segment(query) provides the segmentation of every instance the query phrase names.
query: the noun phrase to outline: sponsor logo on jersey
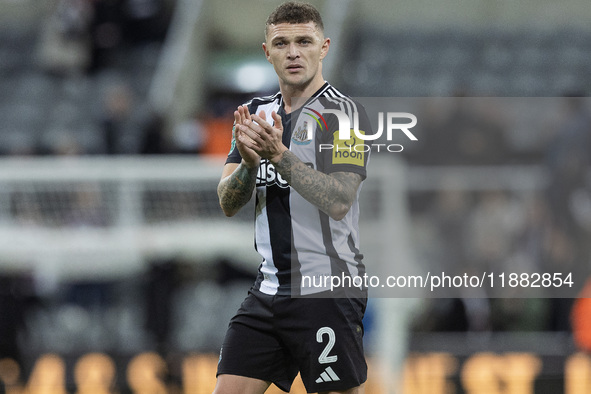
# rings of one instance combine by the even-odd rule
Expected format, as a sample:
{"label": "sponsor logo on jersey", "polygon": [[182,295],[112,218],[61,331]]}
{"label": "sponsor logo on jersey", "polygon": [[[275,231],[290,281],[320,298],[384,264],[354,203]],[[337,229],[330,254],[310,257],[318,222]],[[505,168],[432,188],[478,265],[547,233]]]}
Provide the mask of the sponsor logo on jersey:
{"label": "sponsor logo on jersey", "polygon": [[269,186],[276,185],[282,188],[286,188],[290,186],[281,176],[277,171],[273,164],[272,164],[266,159],[261,159],[259,169],[257,174],[256,185],[258,187],[265,186]]}
{"label": "sponsor logo on jersey", "polygon": [[[292,134],[292,140],[295,144],[300,145],[306,145],[310,143],[314,138],[314,122],[309,121],[304,121],[302,126],[298,127]],[[317,130],[322,131],[327,131],[328,129],[327,123],[324,117],[317,111],[310,107],[304,107],[304,109],[310,112],[303,112],[303,114],[313,119],[316,123],[318,125]]]}
{"label": "sponsor logo on jersey", "polygon": [[[366,150],[362,140],[361,140],[355,135],[350,136],[346,141],[339,138],[339,131],[335,131],[333,135],[332,154],[332,164],[348,164],[360,166],[364,166],[365,162],[365,154]],[[360,130],[358,132],[364,135],[364,131]]]}

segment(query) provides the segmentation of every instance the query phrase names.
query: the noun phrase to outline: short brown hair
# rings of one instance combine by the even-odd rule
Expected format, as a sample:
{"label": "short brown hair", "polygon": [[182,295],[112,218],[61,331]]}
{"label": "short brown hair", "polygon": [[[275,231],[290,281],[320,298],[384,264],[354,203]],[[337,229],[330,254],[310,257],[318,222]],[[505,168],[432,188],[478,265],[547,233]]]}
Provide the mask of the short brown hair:
{"label": "short brown hair", "polygon": [[300,3],[291,1],[282,4],[275,9],[269,16],[266,22],[265,33],[267,33],[269,25],[282,23],[299,24],[304,24],[310,22],[314,22],[319,29],[323,32],[324,28],[322,18],[318,10],[312,5],[308,3]]}

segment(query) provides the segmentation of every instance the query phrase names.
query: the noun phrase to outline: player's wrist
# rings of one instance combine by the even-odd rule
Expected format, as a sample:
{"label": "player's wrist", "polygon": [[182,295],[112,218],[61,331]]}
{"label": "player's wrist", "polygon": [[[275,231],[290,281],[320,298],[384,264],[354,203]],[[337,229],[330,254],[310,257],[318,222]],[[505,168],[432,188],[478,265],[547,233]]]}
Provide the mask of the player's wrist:
{"label": "player's wrist", "polygon": [[271,164],[275,165],[282,159],[284,154],[288,149],[285,147],[284,146],[279,152],[272,156],[269,160],[271,163]]}
{"label": "player's wrist", "polygon": [[241,162],[244,167],[248,170],[253,170],[257,168],[258,168],[259,162],[260,161],[250,161],[246,160],[243,158]]}

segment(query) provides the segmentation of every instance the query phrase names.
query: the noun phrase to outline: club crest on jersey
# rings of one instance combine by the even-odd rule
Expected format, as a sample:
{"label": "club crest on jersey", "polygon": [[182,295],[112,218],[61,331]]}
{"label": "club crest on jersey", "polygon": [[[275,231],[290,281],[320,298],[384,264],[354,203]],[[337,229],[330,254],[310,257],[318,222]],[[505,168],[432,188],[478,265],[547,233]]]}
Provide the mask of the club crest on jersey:
{"label": "club crest on jersey", "polygon": [[[364,159],[365,157],[366,147],[360,139],[353,134],[348,140],[343,140],[339,138],[339,131],[334,132],[334,137],[332,147],[332,164],[348,164],[362,166],[365,164]],[[364,134],[363,130],[358,132]]]}
{"label": "club crest on jersey", "polygon": [[304,121],[303,124],[298,127],[292,134],[291,138],[294,143],[298,145],[308,145],[312,140],[313,133],[312,126],[308,121]]}
{"label": "club crest on jersey", "polygon": [[[307,121],[303,121],[303,126],[298,127],[292,134],[292,140],[295,144],[300,145],[306,145],[310,143],[314,138],[314,123]],[[314,120],[318,126],[317,130],[321,131],[328,130],[327,122],[321,114],[317,111],[310,107],[303,107],[310,112],[303,112],[303,114]]]}

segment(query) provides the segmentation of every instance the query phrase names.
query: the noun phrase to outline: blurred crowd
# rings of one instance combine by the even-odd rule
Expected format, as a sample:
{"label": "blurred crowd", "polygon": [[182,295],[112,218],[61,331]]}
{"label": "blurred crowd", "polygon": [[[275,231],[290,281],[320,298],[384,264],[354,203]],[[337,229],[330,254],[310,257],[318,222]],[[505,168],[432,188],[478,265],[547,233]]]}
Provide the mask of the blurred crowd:
{"label": "blurred crowd", "polygon": [[42,43],[41,62],[45,68],[54,72],[69,73],[80,71],[93,73],[110,66],[110,59],[116,51],[125,45],[163,39],[166,33],[169,14],[165,0],[59,0],[53,12],[48,19],[41,36]]}
{"label": "blurred crowd", "polygon": [[15,156],[48,155],[185,154],[227,154],[231,141],[232,111],[246,98],[239,96],[212,93],[205,107],[196,108],[185,120],[172,124],[165,113],[155,109],[147,97],[158,63],[160,54],[176,4],[176,0],[57,0],[48,7],[48,14],[39,25],[10,30],[0,29],[0,52],[8,57],[0,62],[0,87],[7,92],[5,100],[0,100],[0,119],[5,125],[2,135],[5,141],[0,150],[1,155]]}
{"label": "blurred crowd", "polygon": [[[548,130],[537,129],[537,137],[544,142],[537,152],[519,155],[507,140],[506,126],[502,116],[459,108],[438,124],[428,126],[424,134],[425,143],[410,158],[410,163],[429,166],[493,166],[514,164],[516,184],[486,190],[474,190],[465,179],[452,175],[440,181],[438,191],[410,193],[409,199],[413,212],[414,233],[421,246],[417,250],[420,260],[447,272],[466,273],[498,272],[509,273],[573,273],[580,287],[589,273],[591,246],[588,241],[591,234],[591,114],[589,104],[585,98],[569,95],[561,99],[553,117],[554,121]],[[520,288],[505,290],[506,298],[490,299],[431,299],[424,315],[416,323],[416,329],[440,331],[529,331],[570,331],[573,299],[548,297],[549,293],[542,290],[539,298],[520,298]],[[540,170],[540,187],[529,189],[519,184],[519,165],[529,164]]]}

